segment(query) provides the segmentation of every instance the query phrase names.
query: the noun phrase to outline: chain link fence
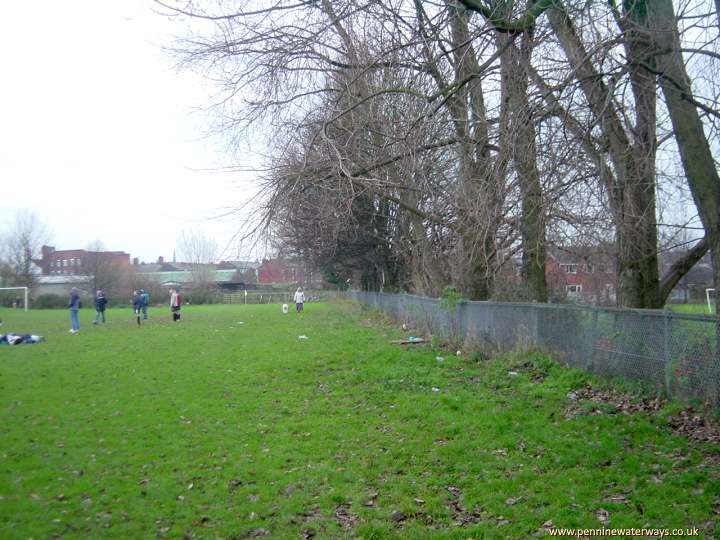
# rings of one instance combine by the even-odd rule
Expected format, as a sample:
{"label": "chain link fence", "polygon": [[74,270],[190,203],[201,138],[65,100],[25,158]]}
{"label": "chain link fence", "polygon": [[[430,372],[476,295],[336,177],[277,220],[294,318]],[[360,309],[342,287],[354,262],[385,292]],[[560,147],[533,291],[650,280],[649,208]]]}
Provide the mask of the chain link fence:
{"label": "chain link fence", "polygon": [[[222,296],[222,303],[227,304],[272,304],[293,303],[295,289],[291,291],[242,291],[230,293],[224,293]],[[347,297],[347,293],[341,291],[325,290],[304,290],[306,302],[324,302]]]}
{"label": "chain link fence", "polygon": [[376,308],[403,322],[412,324],[425,332],[442,338],[461,341],[473,347],[495,350],[509,350],[519,345],[547,350],[565,365],[604,375],[620,376],[646,382],[670,395],[685,399],[700,399],[716,406],[720,405],[720,362],[718,356],[718,341],[720,337],[720,319],[708,316],[679,314],[666,311],[614,309],[562,304],[534,304],[461,301],[454,304],[440,300],[410,295],[353,291],[352,298],[362,304]]}

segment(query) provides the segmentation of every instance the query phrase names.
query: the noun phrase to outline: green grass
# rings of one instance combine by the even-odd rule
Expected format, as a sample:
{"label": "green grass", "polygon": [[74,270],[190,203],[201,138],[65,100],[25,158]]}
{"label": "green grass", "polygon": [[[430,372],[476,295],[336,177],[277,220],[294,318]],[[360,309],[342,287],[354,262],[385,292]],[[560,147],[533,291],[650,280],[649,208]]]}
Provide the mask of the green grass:
{"label": "green grass", "polygon": [[710,315],[714,314],[715,310],[714,305],[712,307],[712,312],[709,311],[706,303],[699,303],[697,304],[668,304],[665,306],[667,310],[679,313],[691,314],[704,315]]}
{"label": "green grass", "polygon": [[[529,538],[550,519],[556,527],[601,527],[598,517],[608,511],[610,527],[701,527],[705,538],[712,538],[720,493],[720,467],[706,455],[714,449],[693,446],[666,428],[667,410],[657,415],[620,415],[610,407],[570,401],[566,394],[589,379],[587,375],[560,367],[539,355],[515,355],[479,363],[426,347],[403,348],[388,343],[401,335],[355,307],[308,304],[303,316],[281,314],[279,306],[219,306],[186,308],[181,324],[172,324],[168,310],[152,310],[149,323],[137,329],[128,310],[109,310],[107,326],[92,327],[90,310],[83,310],[81,334],[69,336],[66,311],[4,311],[5,330],[39,333],[48,338],[44,344],[0,348],[0,538],[243,538],[262,528],[275,538]],[[579,407],[579,414],[566,415],[570,406]]]}

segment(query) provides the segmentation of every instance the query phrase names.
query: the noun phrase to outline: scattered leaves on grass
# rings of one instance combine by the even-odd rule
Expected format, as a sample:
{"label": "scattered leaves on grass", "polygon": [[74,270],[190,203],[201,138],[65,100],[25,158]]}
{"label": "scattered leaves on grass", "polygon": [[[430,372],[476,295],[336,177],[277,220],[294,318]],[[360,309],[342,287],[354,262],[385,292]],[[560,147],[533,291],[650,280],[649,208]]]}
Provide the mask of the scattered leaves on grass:
{"label": "scattered leaves on grass", "polygon": [[629,504],[629,502],[626,495],[624,494],[613,494],[608,496],[603,500],[606,502],[626,504]]}
{"label": "scattered leaves on grass", "polygon": [[202,516],[198,519],[192,521],[192,525],[196,527],[200,526],[204,526],[208,523],[210,522],[210,517],[205,515],[203,516]]}
{"label": "scattered leaves on grass", "polygon": [[346,529],[352,529],[356,527],[359,520],[358,516],[350,512],[349,513],[350,504],[344,503],[337,506],[335,512],[335,517],[339,524],[343,526]]}
{"label": "scattered leaves on grass", "polygon": [[302,531],[301,532],[302,537],[304,540],[308,540],[315,537],[317,533],[314,529],[306,529]]}
{"label": "scattered leaves on grass", "polygon": [[595,513],[595,514],[597,518],[603,525],[607,525],[609,523],[610,519],[610,515],[608,511],[602,508],[599,508]]}
{"label": "scattered leaves on grass", "polygon": [[454,486],[447,486],[446,488],[454,497],[458,497],[461,496],[462,492],[460,489]]}
{"label": "scattered leaves on grass", "polygon": [[534,537],[538,537],[545,536],[547,532],[547,531],[555,529],[555,526],[552,520],[549,520],[542,524],[542,525],[540,529],[531,535]]}
{"label": "scattered leaves on grass", "polygon": [[239,487],[243,485],[243,481],[239,479],[231,479],[228,483],[228,489],[231,491],[236,491]]}
{"label": "scattered leaves on grass", "polygon": [[683,410],[678,414],[668,419],[668,425],[676,432],[696,442],[704,442],[720,444],[720,425],[713,422],[697,413],[693,408],[688,408]]}
{"label": "scattered leaves on grass", "polygon": [[[310,511],[297,513],[303,523],[308,523],[322,517],[319,507],[313,507]],[[297,519],[294,518],[290,521],[293,523],[298,523]]]}
{"label": "scattered leaves on grass", "polygon": [[478,509],[468,512],[462,505],[459,500],[462,493],[460,489],[454,486],[447,486],[446,489],[452,495],[446,506],[452,511],[453,519],[458,526],[463,526],[469,523],[478,523],[489,517],[487,513],[483,512]]}
{"label": "scattered leaves on grass", "polygon": [[267,536],[270,534],[268,530],[263,528],[257,528],[248,532],[246,536],[251,538]]}
{"label": "scattered leaves on grass", "polygon": [[397,524],[402,522],[406,520],[408,516],[404,513],[399,511],[395,511],[390,516],[392,521]]}
{"label": "scattered leaves on grass", "polygon": [[[567,394],[568,399],[574,401],[587,400],[594,403],[610,405],[615,409],[615,412],[626,414],[633,414],[641,412],[654,413],[658,411],[665,406],[666,401],[658,397],[650,398],[645,397],[639,398],[630,394],[611,389],[594,389],[590,383]],[[576,416],[578,412],[576,408],[575,410],[570,411],[572,416]],[[592,411],[593,413],[602,412],[596,409]]]}

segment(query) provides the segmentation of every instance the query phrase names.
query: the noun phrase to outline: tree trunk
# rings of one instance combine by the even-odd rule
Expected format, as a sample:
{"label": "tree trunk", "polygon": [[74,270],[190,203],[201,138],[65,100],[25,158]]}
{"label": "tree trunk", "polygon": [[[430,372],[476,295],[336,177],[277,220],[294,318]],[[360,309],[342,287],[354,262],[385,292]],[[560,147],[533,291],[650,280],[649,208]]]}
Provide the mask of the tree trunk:
{"label": "tree trunk", "polygon": [[[573,69],[591,110],[599,122],[616,175],[606,177],[614,183],[608,186],[608,199],[616,227],[618,251],[618,303],[625,307],[648,308],[657,307],[659,300],[659,287],[657,253],[657,233],[655,221],[654,132],[655,127],[654,108],[644,107],[636,108],[637,124],[642,130],[636,134],[636,144],[632,144],[620,120],[619,114],[614,106],[611,94],[601,75],[592,64],[590,58],[567,13],[558,4],[547,11],[548,18]],[[626,44],[631,55],[631,44]],[[645,88],[650,83],[646,79]]]}
{"label": "tree trunk", "polygon": [[[540,175],[537,165],[534,119],[528,100],[528,88],[529,74],[526,68],[529,64],[533,45],[532,30],[527,30],[521,37],[520,48],[513,42],[508,45],[501,58],[501,69],[503,82],[501,87],[507,98],[507,125],[503,126],[508,131],[509,141],[521,192],[521,207],[520,228],[522,248],[522,262],[521,275],[524,286],[530,299],[539,302],[548,302],[545,266],[546,258],[545,213]],[[498,32],[498,40],[502,46],[514,38]]]}
{"label": "tree trunk", "polygon": [[[458,216],[460,225],[457,252],[459,260],[459,285],[463,295],[472,300],[487,300],[492,293],[495,271],[494,266],[496,255],[495,236],[499,220],[499,206],[496,176],[486,149],[487,135],[487,121],[485,117],[484,102],[480,80],[472,80],[458,90],[453,90],[448,100],[448,106],[453,116],[455,131],[459,142],[459,177],[457,195]],[[479,66],[468,28],[469,11],[462,6],[449,4],[450,21],[456,82],[466,80],[479,71]]]}
{"label": "tree trunk", "polygon": [[[700,116],[693,101],[693,93],[682,55],[679,35],[671,0],[655,0],[648,3],[648,30],[658,47],[657,68],[660,78],[660,84],[671,119],[675,136],[688,184],[705,230],[705,237],[712,253],[714,286],[717,292],[720,288],[720,180]],[[708,374],[708,400],[715,404],[720,403],[720,317],[716,329],[716,344],[715,359]],[[720,314],[720,296],[716,296],[716,314]]]}
{"label": "tree trunk", "polygon": [[693,96],[691,85],[680,50],[680,42],[671,0],[656,0],[649,3],[648,29],[656,41],[660,53],[657,59],[657,68],[660,75],[660,84],[671,119],[676,140],[690,190],[705,230],[707,241],[712,253],[714,285],[717,291],[720,287],[720,180],[700,116],[692,100]]}

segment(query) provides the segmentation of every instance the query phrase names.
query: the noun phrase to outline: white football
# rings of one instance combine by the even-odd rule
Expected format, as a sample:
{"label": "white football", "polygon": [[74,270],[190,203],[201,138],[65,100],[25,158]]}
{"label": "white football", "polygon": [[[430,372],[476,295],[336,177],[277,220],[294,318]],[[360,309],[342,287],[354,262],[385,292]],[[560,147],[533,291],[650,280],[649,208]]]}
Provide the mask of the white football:
{"label": "white football", "polygon": [[288,304],[283,304],[282,307],[282,312],[286,314],[289,312]]}

